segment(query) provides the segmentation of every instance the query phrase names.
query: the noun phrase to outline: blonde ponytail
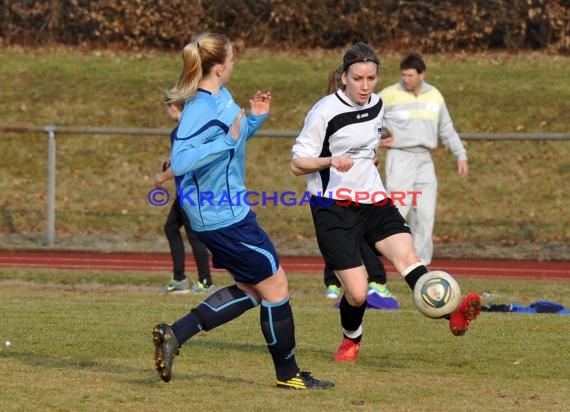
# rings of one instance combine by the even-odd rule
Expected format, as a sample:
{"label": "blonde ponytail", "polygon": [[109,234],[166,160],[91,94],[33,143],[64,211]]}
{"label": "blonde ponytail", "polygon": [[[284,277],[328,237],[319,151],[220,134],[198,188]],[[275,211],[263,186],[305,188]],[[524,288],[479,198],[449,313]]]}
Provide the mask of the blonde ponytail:
{"label": "blonde ponytail", "polygon": [[203,77],[208,75],[210,71],[215,64],[223,64],[226,58],[227,52],[227,45],[231,43],[224,35],[213,33],[204,33],[197,36],[189,43],[184,48],[182,53],[183,63],[183,68],[176,85],[172,88],[165,91],[167,102],[186,100],[193,97],[197,93],[198,86]]}

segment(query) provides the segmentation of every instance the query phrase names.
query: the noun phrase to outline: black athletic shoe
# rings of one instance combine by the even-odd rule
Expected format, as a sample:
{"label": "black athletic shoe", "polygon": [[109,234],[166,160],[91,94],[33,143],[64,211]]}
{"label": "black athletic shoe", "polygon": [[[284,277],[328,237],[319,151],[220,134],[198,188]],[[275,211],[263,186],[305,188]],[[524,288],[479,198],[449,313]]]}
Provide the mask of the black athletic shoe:
{"label": "black athletic shoe", "polygon": [[333,382],[321,380],[316,379],[311,376],[311,372],[298,372],[295,376],[290,379],[286,381],[277,381],[276,386],[280,388],[291,389],[299,389],[303,390],[310,389],[327,389],[331,388],[335,386]]}
{"label": "black athletic shoe", "polygon": [[157,324],[153,329],[152,334],[155,347],[155,353],[154,357],[156,369],[161,379],[166,382],[170,381],[172,374],[172,366],[173,358],[179,354],[179,348],[180,346],[177,339],[172,330],[171,326],[167,324]]}

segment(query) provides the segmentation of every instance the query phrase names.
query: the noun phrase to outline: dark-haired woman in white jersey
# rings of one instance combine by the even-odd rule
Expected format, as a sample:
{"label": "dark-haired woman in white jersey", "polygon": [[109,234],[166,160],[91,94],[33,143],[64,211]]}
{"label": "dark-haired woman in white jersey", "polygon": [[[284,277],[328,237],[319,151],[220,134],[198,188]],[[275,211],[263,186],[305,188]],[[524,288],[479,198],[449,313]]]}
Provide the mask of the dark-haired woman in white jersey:
{"label": "dark-haired woman in white jersey", "polygon": [[[340,314],[343,331],[343,339],[334,357],[335,362],[357,361],[363,330],[362,320],[365,311],[368,285],[366,272],[362,264],[360,246],[362,238],[389,260],[406,281],[412,290],[419,278],[430,271],[421,262],[414,249],[410,228],[387,195],[374,161],[381,136],[383,112],[383,102],[374,91],[378,80],[379,59],[373,49],[367,44],[360,42],[351,47],[343,57],[341,82],[342,88],[318,101],[306,116],[304,127],[292,148],[293,156],[291,171],[296,175],[306,175],[312,199],[311,210],[320,250],[328,266],[334,269],[345,291],[340,303]],[[470,322],[480,313],[480,298],[475,292],[466,297],[454,313],[449,316],[450,328],[455,335],[464,335]]]}

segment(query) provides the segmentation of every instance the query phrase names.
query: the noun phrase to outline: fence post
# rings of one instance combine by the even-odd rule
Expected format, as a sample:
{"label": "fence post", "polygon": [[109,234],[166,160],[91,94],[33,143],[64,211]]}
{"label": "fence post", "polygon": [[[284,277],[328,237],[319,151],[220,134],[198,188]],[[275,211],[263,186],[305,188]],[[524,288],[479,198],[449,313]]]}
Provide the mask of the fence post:
{"label": "fence post", "polygon": [[47,246],[53,246],[55,241],[55,212],[56,190],[56,145],[55,132],[57,128],[55,125],[50,125],[43,128],[48,134],[48,158],[47,191]]}

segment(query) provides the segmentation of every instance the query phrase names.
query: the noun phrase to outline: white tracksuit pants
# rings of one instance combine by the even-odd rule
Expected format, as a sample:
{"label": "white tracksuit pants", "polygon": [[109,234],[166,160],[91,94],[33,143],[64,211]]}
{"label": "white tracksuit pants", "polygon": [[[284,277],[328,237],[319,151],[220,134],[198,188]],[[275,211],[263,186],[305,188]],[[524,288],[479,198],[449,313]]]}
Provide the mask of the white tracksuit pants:
{"label": "white tracksuit pants", "polygon": [[389,149],[385,161],[387,188],[390,193],[403,192],[407,194],[412,191],[422,192],[415,197],[416,201],[415,207],[412,203],[414,199],[410,194],[405,197],[403,206],[400,201],[395,203],[397,207],[410,226],[414,240],[416,252],[425,265],[429,265],[432,259],[433,251],[433,243],[432,236],[434,225],[437,197],[437,180],[434,165],[429,151],[417,153],[396,149]]}

